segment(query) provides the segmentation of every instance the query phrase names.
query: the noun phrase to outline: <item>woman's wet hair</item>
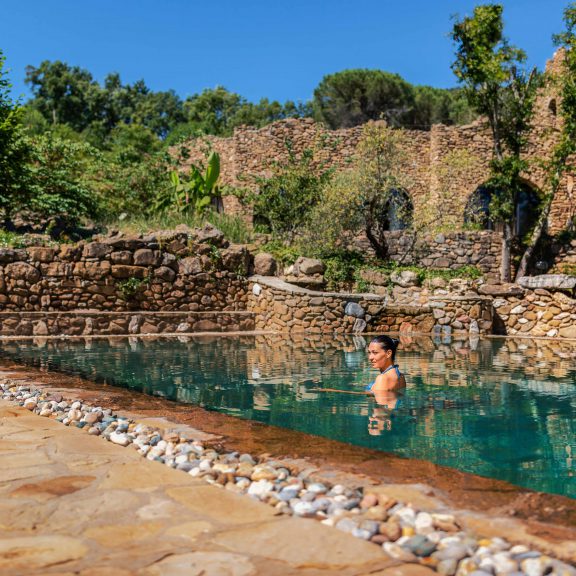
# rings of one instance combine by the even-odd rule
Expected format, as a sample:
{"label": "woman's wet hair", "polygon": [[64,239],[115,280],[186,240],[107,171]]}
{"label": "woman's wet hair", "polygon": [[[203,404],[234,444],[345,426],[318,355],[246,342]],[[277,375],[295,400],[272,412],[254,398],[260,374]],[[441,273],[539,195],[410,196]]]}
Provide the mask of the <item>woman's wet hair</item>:
{"label": "woman's wet hair", "polygon": [[394,362],[395,358],[396,350],[399,344],[400,340],[384,335],[374,337],[371,341],[371,343],[375,343],[381,346],[382,350],[391,350],[392,352],[391,360]]}

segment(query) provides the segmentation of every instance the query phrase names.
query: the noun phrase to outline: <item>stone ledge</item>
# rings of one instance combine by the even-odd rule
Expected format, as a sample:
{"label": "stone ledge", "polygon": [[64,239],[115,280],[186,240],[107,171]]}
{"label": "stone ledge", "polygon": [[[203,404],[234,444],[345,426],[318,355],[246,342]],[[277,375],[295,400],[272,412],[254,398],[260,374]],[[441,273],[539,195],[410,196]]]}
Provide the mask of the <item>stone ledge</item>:
{"label": "stone ledge", "polygon": [[248,278],[249,282],[258,284],[293,294],[300,294],[318,297],[322,297],[339,298],[343,300],[357,301],[362,300],[386,301],[386,297],[368,293],[350,293],[330,292],[316,291],[300,287],[286,282],[276,277],[252,276]]}

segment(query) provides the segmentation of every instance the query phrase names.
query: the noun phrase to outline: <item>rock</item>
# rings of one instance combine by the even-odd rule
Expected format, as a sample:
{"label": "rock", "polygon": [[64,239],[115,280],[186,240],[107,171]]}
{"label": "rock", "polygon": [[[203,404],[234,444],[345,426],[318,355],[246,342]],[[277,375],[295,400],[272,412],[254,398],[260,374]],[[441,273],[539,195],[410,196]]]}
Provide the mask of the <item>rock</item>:
{"label": "rock", "polygon": [[138,334],[140,330],[140,327],[143,321],[143,317],[136,315],[135,315],[131,317],[128,327],[128,332],[131,334]]}
{"label": "rock", "polygon": [[143,267],[123,265],[112,265],[111,268],[111,274],[114,278],[123,279],[135,278],[140,279],[147,277],[148,273],[147,269]]}
{"label": "rock", "polygon": [[432,289],[443,289],[447,287],[448,283],[444,278],[440,277],[434,277],[430,279],[429,284]]}
{"label": "rock", "polygon": [[267,276],[275,276],[277,269],[277,265],[276,261],[272,255],[268,253],[263,252],[258,254],[254,258],[254,272],[256,275]]}
{"label": "rock", "polygon": [[265,480],[275,480],[277,476],[276,470],[272,467],[264,464],[265,465],[259,465],[254,467],[252,473],[251,479],[254,481]]}
{"label": "rock", "polygon": [[487,284],[483,285],[478,288],[478,294],[496,297],[521,297],[525,294],[523,288],[517,284],[505,283],[503,284]]}
{"label": "rock", "polygon": [[393,283],[405,288],[419,285],[419,281],[418,276],[415,272],[409,270],[405,270],[401,272],[394,271],[390,274],[390,279]]}
{"label": "rock", "polygon": [[83,250],[82,257],[85,258],[102,258],[111,253],[113,250],[112,246],[106,243],[92,242],[85,245]]}
{"label": "rock", "polygon": [[176,277],[175,271],[170,268],[166,266],[161,266],[154,271],[154,275],[155,277],[167,282],[173,282]]}
{"label": "rock", "polygon": [[267,480],[258,480],[260,481],[253,482],[248,489],[248,494],[256,497],[261,499],[269,493],[273,491],[274,487],[273,483]]}
{"label": "rock", "polygon": [[360,272],[360,278],[365,282],[372,285],[381,286],[386,286],[389,284],[390,278],[389,274],[377,270],[367,269],[361,269]]}
{"label": "rock", "polygon": [[203,272],[203,265],[201,259],[198,257],[186,257],[181,259],[178,263],[178,273],[182,275],[194,275],[199,274]]}
{"label": "rock", "polygon": [[402,529],[398,521],[393,521],[389,520],[385,523],[380,523],[380,533],[384,535],[391,541],[395,541],[399,539],[402,533]]}
{"label": "rock", "polygon": [[33,328],[33,334],[37,336],[45,336],[49,334],[49,330],[47,325],[45,321],[41,320],[36,323],[35,324]]}
{"label": "rock", "polygon": [[5,272],[6,276],[16,279],[16,280],[21,279],[31,284],[33,284],[39,281],[41,277],[40,271],[32,265],[25,262],[13,262],[5,266]]}
{"label": "rock", "polygon": [[345,307],[344,311],[345,315],[350,316],[357,318],[364,318],[365,314],[365,311],[362,306],[355,302],[348,302]]}
{"label": "rock", "polygon": [[201,228],[196,228],[192,230],[192,236],[194,241],[199,244],[207,243],[217,247],[226,248],[228,245],[223,233],[213,225],[208,223]]}
{"label": "rock", "polygon": [[385,542],[382,547],[385,553],[387,554],[392,558],[398,560],[402,562],[417,562],[417,557],[413,553],[398,545],[394,543],[390,542]]}
{"label": "rock", "polygon": [[126,446],[130,443],[130,439],[127,434],[114,431],[110,434],[109,439],[112,443],[117,444],[121,446]]}
{"label": "rock", "polygon": [[558,290],[573,290],[576,286],[576,276],[564,274],[548,274],[550,275],[526,276],[519,278],[517,283],[524,288],[535,289]]}
{"label": "rock", "polygon": [[54,248],[46,247],[28,247],[26,251],[27,251],[30,260],[43,263],[49,263],[53,261],[56,253],[56,251]]}
{"label": "rock", "polygon": [[240,276],[247,276],[248,274],[250,263],[250,254],[244,245],[230,245],[229,247],[221,251],[222,264],[224,268]]}
{"label": "rock", "polygon": [[134,251],[134,257],[133,264],[137,266],[152,266],[156,264],[157,259],[155,255],[153,250],[144,248]]}
{"label": "rock", "polygon": [[430,541],[425,535],[417,534],[405,542],[402,546],[407,549],[414,554],[421,557],[426,557],[433,553],[436,549],[436,544]]}
{"label": "rock", "polygon": [[302,275],[307,276],[311,276],[317,274],[324,274],[325,270],[325,266],[323,262],[317,259],[302,257],[301,255],[294,264],[294,275],[298,276]]}
{"label": "rock", "polygon": [[436,571],[440,574],[444,576],[454,576],[456,572],[458,564],[457,560],[451,559],[447,559],[439,562],[436,567]]}
{"label": "rock", "polygon": [[362,499],[360,505],[361,508],[364,509],[372,508],[378,504],[378,496],[375,494],[369,493],[371,494],[366,494]]}
{"label": "rock", "polygon": [[576,339],[576,326],[574,323],[573,325],[564,327],[563,328],[559,328],[558,333],[561,337],[566,338],[571,338]]}
{"label": "rock", "polygon": [[526,307],[525,307],[521,305],[516,305],[510,312],[510,314],[522,314],[526,311]]}

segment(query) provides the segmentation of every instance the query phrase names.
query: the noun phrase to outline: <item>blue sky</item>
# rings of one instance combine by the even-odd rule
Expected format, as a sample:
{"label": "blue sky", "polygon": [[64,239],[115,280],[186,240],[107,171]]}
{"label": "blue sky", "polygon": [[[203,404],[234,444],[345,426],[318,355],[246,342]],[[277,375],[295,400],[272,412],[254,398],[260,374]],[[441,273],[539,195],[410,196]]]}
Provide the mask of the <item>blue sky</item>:
{"label": "blue sky", "polygon": [[[452,14],[470,14],[477,2],[466,0],[226,0],[215,2],[187,0],[0,0],[0,47],[6,56],[14,95],[27,97],[29,93],[24,83],[26,64],[37,65],[44,60],[60,60],[87,69],[101,82],[108,72],[119,72],[124,82],[130,83],[142,78],[152,90],[173,89],[183,97],[220,84],[254,101],[266,97],[279,100],[308,100],[324,75],[348,68],[375,68],[398,73],[412,83],[444,87],[455,86],[450,68],[454,50],[448,37]],[[511,42],[526,50],[531,63],[542,68],[554,50],[550,35],[562,29],[562,12],[568,0],[503,0],[506,32]]]}

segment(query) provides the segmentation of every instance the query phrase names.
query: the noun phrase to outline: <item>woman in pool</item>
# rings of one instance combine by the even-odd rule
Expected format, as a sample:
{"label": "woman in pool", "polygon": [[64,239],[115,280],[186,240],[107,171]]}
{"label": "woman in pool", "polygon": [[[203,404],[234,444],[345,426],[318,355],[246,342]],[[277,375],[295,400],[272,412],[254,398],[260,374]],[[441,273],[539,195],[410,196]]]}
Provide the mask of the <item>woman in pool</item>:
{"label": "woman in pool", "polygon": [[394,363],[396,351],[399,341],[388,336],[378,336],[372,339],[368,347],[368,357],[369,361],[373,367],[379,369],[380,373],[374,381],[366,387],[366,391],[374,394],[375,397],[384,396],[391,391],[398,390],[406,387],[406,383],[404,375],[400,371],[398,365]]}

